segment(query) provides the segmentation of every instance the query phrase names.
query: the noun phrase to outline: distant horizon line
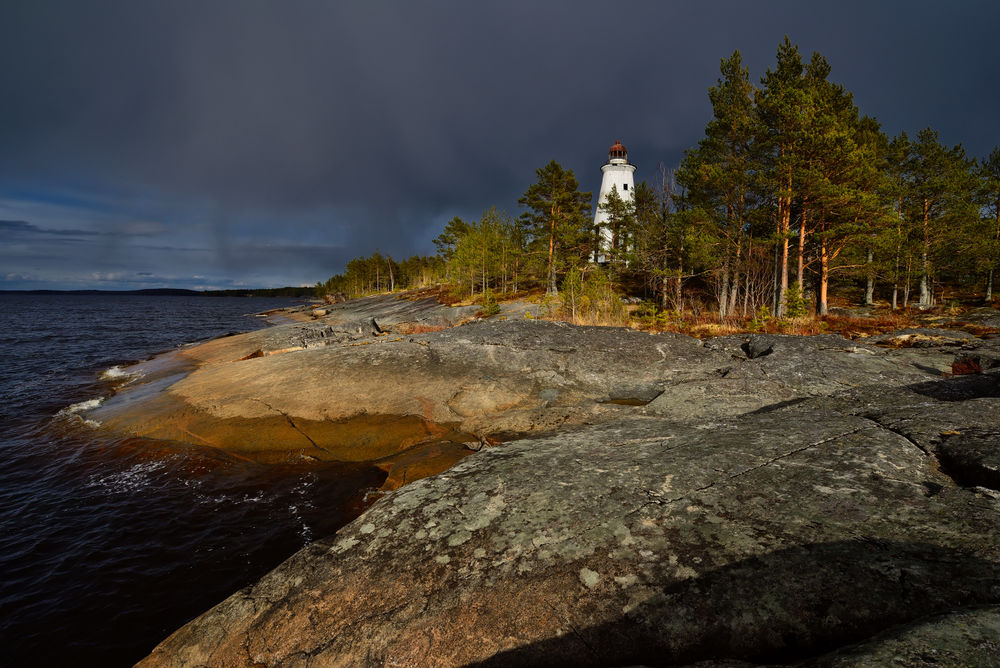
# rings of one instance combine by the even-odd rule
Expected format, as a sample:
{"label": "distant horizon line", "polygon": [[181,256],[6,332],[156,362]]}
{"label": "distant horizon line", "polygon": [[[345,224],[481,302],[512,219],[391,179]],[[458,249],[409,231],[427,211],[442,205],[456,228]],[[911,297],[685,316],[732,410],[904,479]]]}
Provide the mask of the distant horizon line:
{"label": "distant horizon line", "polygon": [[230,293],[236,295],[250,293],[289,291],[313,291],[313,287],[301,286],[284,286],[276,288],[234,288],[198,290],[182,288],[109,289],[49,289],[0,289],[0,294],[56,294],[79,295],[99,294],[116,295],[133,295],[192,296],[209,295],[213,293]]}

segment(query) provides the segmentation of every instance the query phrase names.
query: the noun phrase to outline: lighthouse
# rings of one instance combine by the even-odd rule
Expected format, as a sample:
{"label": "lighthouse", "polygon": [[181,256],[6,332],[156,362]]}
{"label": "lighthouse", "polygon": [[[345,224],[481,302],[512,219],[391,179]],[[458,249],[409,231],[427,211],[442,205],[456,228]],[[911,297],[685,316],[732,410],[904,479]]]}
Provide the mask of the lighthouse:
{"label": "lighthouse", "polygon": [[627,151],[620,141],[616,141],[609,151],[609,158],[607,163],[600,168],[603,174],[594,221],[595,230],[598,230],[597,245],[595,252],[595,261],[602,264],[611,261],[610,252],[613,240],[613,231],[608,225],[609,215],[600,207],[605,203],[609,193],[615,187],[619,196],[626,201],[632,201],[634,188],[633,175],[636,167],[628,163]]}

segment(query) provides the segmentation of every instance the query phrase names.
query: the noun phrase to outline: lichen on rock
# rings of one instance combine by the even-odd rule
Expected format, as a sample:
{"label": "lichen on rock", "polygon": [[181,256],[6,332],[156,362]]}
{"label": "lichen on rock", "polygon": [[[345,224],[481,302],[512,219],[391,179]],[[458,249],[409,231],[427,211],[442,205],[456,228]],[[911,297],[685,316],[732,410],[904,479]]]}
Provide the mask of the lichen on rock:
{"label": "lichen on rock", "polygon": [[[169,387],[170,397],[206,420],[268,419],[317,451],[330,446],[322,425],[369,416],[392,416],[417,435],[409,445],[435,451],[451,468],[422,478],[413,448],[392,455],[399,464],[389,492],[351,524],[303,549],[272,572],[177,631],[156,648],[142,665],[636,665],[801,662],[840,666],[913,655],[937,641],[948,660],[973,663],[1000,640],[994,613],[1000,602],[1000,494],[995,483],[1000,369],[983,366],[977,374],[949,375],[956,354],[992,360],[1000,340],[960,336],[921,339],[920,347],[889,348],[828,336],[731,336],[708,340],[531,320],[483,321],[430,333],[396,336],[390,331],[407,307],[384,319],[370,301],[350,312],[350,323],[372,316],[389,335],[326,344],[229,363],[218,346],[198,354],[212,359]],[[354,446],[376,450],[378,427]],[[247,340],[229,353],[262,349],[260,340]],[[472,456],[453,457],[441,442],[462,450]],[[270,332],[270,344],[282,345],[281,332]],[[348,317],[336,304],[328,317]]]}

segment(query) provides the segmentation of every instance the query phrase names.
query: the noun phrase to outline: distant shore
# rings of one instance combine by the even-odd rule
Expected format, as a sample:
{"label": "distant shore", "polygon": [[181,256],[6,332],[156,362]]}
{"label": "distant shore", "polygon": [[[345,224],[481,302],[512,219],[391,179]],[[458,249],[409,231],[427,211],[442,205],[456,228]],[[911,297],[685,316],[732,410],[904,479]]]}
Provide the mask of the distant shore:
{"label": "distant shore", "polygon": [[287,288],[238,289],[216,290],[197,290],[166,288],[158,288],[127,290],[111,290],[89,289],[63,290],[38,289],[24,290],[0,290],[0,294],[47,295],[92,295],[113,296],[117,295],[128,296],[134,295],[145,296],[188,296],[243,297],[274,297],[310,299],[314,297],[313,288]]}

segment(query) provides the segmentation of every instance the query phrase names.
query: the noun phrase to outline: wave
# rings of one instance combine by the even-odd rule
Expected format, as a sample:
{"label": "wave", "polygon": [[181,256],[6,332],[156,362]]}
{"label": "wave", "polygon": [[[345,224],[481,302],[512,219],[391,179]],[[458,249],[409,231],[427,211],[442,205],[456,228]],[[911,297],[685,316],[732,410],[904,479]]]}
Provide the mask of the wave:
{"label": "wave", "polygon": [[55,419],[66,421],[65,423],[74,423],[83,425],[95,429],[102,425],[99,421],[87,418],[81,415],[82,412],[92,410],[100,406],[106,399],[106,397],[99,397],[70,405],[58,411],[55,415]]}
{"label": "wave", "polygon": [[57,414],[57,416],[67,416],[76,414],[85,411],[94,409],[100,406],[106,399],[106,397],[100,397],[73,404],[62,409]]}
{"label": "wave", "polygon": [[99,375],[99,379],[107,381],[125,381],[125,383],[131,382],[145,375],[141,372],[135,371],[126,371],[118,364],[107,369]]}
{"label": "wave", "polygon": [[92,475],[87,482],[87,487],[101,487],[112,493],[129,493],[148,487],[153,481],[152,474],[166,467],[166,461],[152,461],[137,464],[126,470],[106,475]]}

